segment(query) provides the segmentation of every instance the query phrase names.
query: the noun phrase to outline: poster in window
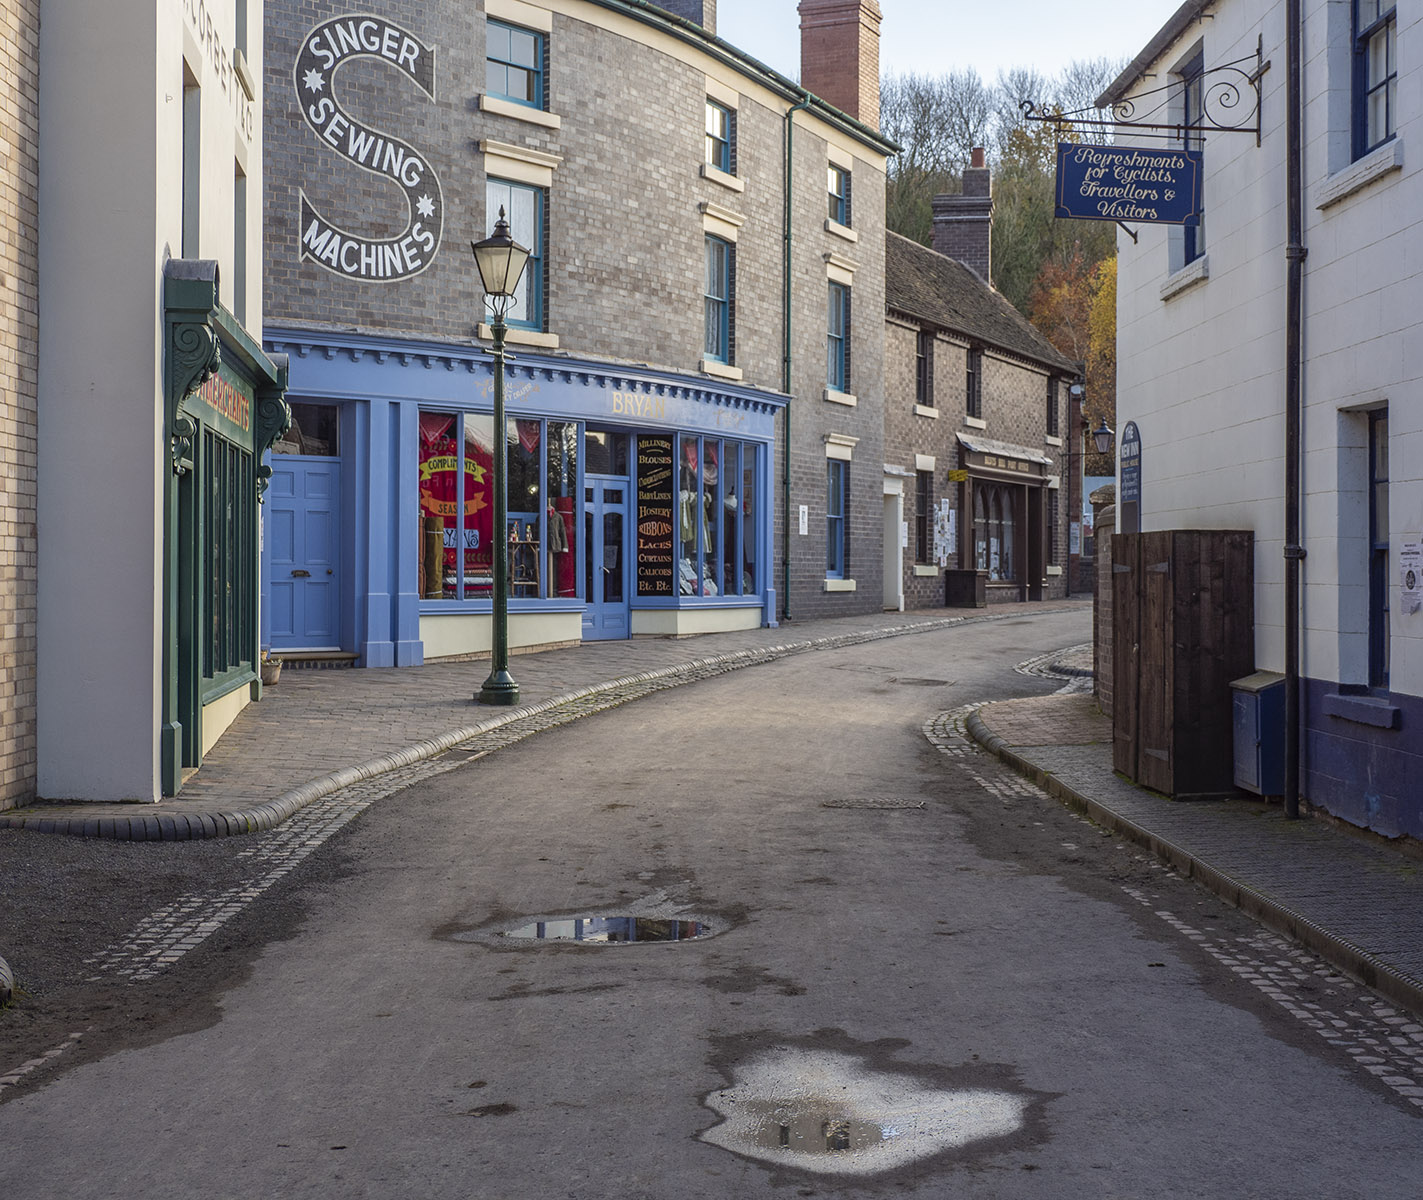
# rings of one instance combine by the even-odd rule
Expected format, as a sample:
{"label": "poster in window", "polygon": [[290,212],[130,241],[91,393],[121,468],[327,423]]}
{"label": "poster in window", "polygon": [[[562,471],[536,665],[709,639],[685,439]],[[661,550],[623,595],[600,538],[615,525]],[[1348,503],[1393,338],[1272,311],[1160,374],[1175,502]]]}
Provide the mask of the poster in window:
{"label": "poster in window", "polygon": [[637,440],[637,593],[646,596],[671,596],[675,594],[674,497],[674,445],[671,437],[643,435]]}

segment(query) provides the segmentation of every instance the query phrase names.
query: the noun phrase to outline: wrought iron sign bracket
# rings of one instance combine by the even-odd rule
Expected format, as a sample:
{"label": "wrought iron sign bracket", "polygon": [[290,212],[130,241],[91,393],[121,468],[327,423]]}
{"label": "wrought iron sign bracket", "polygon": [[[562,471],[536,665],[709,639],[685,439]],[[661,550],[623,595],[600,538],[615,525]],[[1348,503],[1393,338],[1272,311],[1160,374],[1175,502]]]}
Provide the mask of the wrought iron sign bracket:
{"label": "wrought iron sign bracket", "polygon": [[[1263,39],[1260,35],[1255,53],[1205,70],[1187,80],[1179,77],[1166,85],[1117,101],[1110,106],[1111,118],[1102,117],[1103,109],[1085,108],[1066,112],[1042,109],[1034,101],[1024,100],[1019,107],[1025,120],[1053,123],[1063,134],[1080,126],[1093,132],[1122,131],[1136,136],[1182,144],[1203,141],[1207,133],[1252,133],[1261,145],[1261,104],[1260,81],[1271,65],[1263,56]],[[1193,122],[1159,120],[1174,100],[1179,109],[1186,84],[1198,80],[1201,85],[1201,118]]]}

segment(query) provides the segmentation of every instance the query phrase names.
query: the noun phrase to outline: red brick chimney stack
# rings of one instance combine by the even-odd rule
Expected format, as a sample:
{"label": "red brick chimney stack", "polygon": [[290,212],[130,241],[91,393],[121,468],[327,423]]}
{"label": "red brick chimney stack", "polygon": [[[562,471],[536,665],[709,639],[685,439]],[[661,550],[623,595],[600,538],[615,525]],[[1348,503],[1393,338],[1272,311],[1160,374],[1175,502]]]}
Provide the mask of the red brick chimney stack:
{"label": "red brick chimney stack", "polygon": [[968,266],[986,282],[991,282],[991,238],[993,207],[990,172],[986,166],[984,150],[976,147],[972,150],[970,166],[963,172],[963,191],[961,195],[937,195],[932,200],[933,221],[932,244],[935,250]]}
{"label": "red brick chimney stack", "polygon": [[875,130],[879,129],[879,51],[881,14],[878,0],[800,0],[801,32],[801,83],[804,88]]}

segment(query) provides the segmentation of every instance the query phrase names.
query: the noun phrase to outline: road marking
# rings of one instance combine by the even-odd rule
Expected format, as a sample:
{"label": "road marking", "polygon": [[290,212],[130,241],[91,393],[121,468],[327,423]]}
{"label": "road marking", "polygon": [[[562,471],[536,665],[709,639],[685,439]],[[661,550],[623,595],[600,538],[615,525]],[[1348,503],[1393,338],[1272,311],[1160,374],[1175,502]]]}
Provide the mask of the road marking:
{"label": "road marking", "polygon": [[33,1072],[66,1052],[84,1036],[83,1032],[76,1032],[69,1035],[65,1042],[22,1064],[10,1072],[0,1077],[0,1091],[16,1085]]}

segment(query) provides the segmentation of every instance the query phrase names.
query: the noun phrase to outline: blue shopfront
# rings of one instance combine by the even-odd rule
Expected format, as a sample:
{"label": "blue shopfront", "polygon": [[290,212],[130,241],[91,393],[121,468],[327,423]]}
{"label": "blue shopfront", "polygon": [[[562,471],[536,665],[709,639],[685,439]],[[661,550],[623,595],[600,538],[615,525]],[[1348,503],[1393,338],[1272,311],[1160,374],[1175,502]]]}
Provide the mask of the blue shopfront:
{"label": "blue shopfront", "polygon": [[[773,622],[771,449],[784,396],[706,378],[520,350],[506,368],[506,429],[510,644],[517,648],[646,635],[675,636],[750,628]],[[492,360],[480,348],[269,328],[268,348],[289,355],[293,427],[273,447],[263,533],[262,643],[288,655],[354,654],[359,665],[382,667],[488,653],[491,638],[493,394]]]}

